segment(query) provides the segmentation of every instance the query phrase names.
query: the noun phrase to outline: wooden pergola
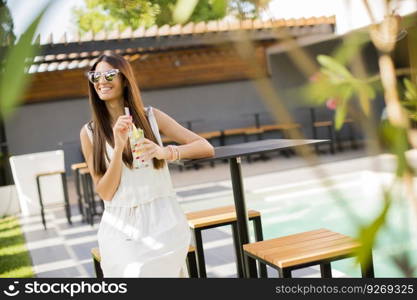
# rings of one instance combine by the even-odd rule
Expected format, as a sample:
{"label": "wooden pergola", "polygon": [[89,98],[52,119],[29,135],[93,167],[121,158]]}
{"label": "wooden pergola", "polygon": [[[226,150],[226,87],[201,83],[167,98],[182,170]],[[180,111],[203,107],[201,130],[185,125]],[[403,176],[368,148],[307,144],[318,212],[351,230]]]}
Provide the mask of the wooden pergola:
{"label": "wooden pergola", "polygon": [[[266,56],[266,48],[289,37],[296,38],[312,35],[327,35],[334,32],[335,17],[315,17],[299,19],[270,21],[248,20],[235,22],[215,21],[204,23],[182,25],[143,28],[133,31],[129,29],[123,32],[87,34],[81,38],[76,36],[69,40],[65,34],[59,42],[53,42],[52,36],[47,44],[41,45],[41,54],[37,56],[29,71],[32,77],[31,85],[24,95],[24,103],[30,103],[53,100],[87,97],[87,83],[85,74],[98,56],[109,51],[122,55],[132,63],[139,87],[143,90],[155,89],[247,79],[259,76],[259,68],[263,76],[268,76]],[[257,70],[240,57],[236,48],[242,40],[250,40],[254,45]]]}

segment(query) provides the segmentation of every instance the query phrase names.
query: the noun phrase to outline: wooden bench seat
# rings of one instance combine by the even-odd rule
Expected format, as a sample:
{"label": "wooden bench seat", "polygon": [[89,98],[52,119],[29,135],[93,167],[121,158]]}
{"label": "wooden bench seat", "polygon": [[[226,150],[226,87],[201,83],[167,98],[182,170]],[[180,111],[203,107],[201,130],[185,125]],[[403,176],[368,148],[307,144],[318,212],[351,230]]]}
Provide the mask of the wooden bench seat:
{"label": "wooden bench seat", "polygon": [[259,128],[256,127],[245,127],[241,128],[237,128],[227,129],[223,130],[223,135],[227,136],[238,135],[242,135],[251,130],[255,130]]}
{"label": "wooden bench seat", "polygon": [[[99,248],[92,248],[91,250],[91,254],[93,258],[94,259],[99,262],[101,262],[101,257],[100,255]],[[191,245],[190,244],[188,252],[195,252],[195,247]]]}
{"label": "wooden bench seat", "polygon": [[197,133],[198,135],[208,140],[213,138],[217,138],[221,136],[221,131],[209,131],[211,132],[207,132]]}
{"label": "wooden bench seat", "polygon": [[81,175],[90,174],[90,172],[88,168],[89,167],[84,167],[86,168],[80,168],[79,170],[79,174]]}
{"label": "wooden bench seat", "polygon": [[333,126],[333,121],[316,121],[318,122],[314,122],[313,125],[315,127],[324,127]]}
{"label": "wooden bench seat", "polygon": [[[186,216],[195,241],[197,258],[198,272],[200,278],[207,278],[205,263],[202,235],[202,231],[208,229],[229,225],[232,225],[233,240],[234,248],[235,248],[237,268],[239,277],[243,277],[243,266],[241,258],[242,256],[242,248],[239,241],[237,225],[237,218],[235,208],[232,204],[232,206],[226,206],[186,213]],[[262,241],[263,239],[261,219],[261,213],[255,210],[248,210],[248,217],[253,223],[255,235],[255,239],[258,241]],[[260,264],[259,266],[260,272],[263,277],[266,277],[266,264]]]}
{"label": "wooden bench seat", "polygon": [[246,135],[262,134],[265,131],[261,128],[252,128],[247,130],[243,133]]}
{"label": "wooden bench seat", "polygon": [[87,168],[87,163],[85,162],[81,162],[83,163],[79,163],[73,164],[72,163],[71,168],[73,171],[83,168]]}
{"label": "wooden bench seat", "polygon": [[265,132],[270,131],[287,130],[297,128],[301,128],[301,124],[297,123],[283,123],[281,124],[274,124],[262,125],[260,128]]}
{"label": "wooden bench seat", "polygon": [[[190,228],[199,228],[211,226],[215,225],[219,225],[232,222],[235,222],[237,218],[234,206],[224,206],[226,207],[221,207],[199,211],[186,213],[186,215]],[[261,216],[259,211],[253,210],[248,210],[248,215],[249,219]]]}
{"label": "wooden bench seat", "polygon": [[[189,247],[186,261],[189,272],[189,276],[193,278],[197,278],[198,276],[195,252],[196,250],[194,246],[190,245]],[[101,256],[98,248],[92,248],[91,250],[91,254],[93,261],[95,271],[97,279],[98,278],[104,278],[102,269],[100,264],[101,262]]]}
{"label": "wooden bench seat", "polygon": [[[245,254],[252,258],[257,259],[269,265],[274,268],[278,269],[282,277],[291,277],[291,270],[317,264],[321,264],[322,274],[323,277],[331,277],[330,262],[348,257],[355,256],[361,245],[358,241],[351,237],[325,229],[316,230],[263,241],[247,244],[243,246]],[[373,277],[372,258],[369,268],[363,267],[362,269],[364,277]]]}

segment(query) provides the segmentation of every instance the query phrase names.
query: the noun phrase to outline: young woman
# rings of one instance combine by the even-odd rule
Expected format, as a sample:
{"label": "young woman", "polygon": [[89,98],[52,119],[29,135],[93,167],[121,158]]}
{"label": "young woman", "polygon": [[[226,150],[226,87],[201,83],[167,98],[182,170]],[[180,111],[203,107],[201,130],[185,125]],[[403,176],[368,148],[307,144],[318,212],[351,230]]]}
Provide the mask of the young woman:
{"label": "young woman", "polygon": [[[190,234],[188,224],[176,198],[166,160],[199,158],[214,156],[214,149],[209,142],[181,125],[161,110],[143,105],[131,66],[123,57],[114,54],[100,56],[89,72],[89,98],[92,111],[92,120],[81,129],[80,135],[82,150],[95,186],[95,190],[104,201],[105,209],[99,226],[98,239],[103,272],[105,277],[186,277],[185,261],[190,241]],[[135,149],[131,149],[127,133],[134,126],[143,129],[145,138],[143,142],[135,145]],[[163,147],[159,131],[180,145]],[[133,162],[136,159],[149,162],[147,167],[135,168]],[[124,110],[125,106],[129,108],[131,116],[125,115]],[[137,153],[142,155],[132,155],[132,150]]]}

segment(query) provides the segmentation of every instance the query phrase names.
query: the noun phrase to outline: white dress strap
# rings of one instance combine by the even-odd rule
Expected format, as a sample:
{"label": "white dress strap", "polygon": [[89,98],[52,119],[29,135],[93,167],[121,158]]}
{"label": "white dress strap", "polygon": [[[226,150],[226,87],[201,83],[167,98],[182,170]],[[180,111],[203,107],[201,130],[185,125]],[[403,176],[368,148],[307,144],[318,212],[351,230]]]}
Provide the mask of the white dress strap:
{"label": "white dress strap", "polygon": [[147,112],[148,119],[154,134],[158,142],[161,147],[163,146],[162,140],[159,132],[159,128],[155,117],[153,112],[153,108],[150,106],[148,106],[146,110]]}
{"label": "white dress strap", "polygon": [[93,135],[92,131],[89,126],[90,123],[88,123],[84,125],[85,128],[88,136],[90,140],[91,143],[93,143]]}

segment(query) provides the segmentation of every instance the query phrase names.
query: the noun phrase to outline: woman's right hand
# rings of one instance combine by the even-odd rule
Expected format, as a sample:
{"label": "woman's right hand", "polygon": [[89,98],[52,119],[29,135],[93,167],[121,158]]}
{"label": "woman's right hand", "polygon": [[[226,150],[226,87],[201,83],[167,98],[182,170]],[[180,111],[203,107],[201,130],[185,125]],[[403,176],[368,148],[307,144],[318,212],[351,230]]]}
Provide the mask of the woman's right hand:
{"label": "woman's right hand", "polygon": [[114,126],[113,127],[113,132],[115,147],[115,149],[124,149],[125,146],[128,139],[128,133],[132,123],[132,118],[131,116],[121,115],[117,120]]}

